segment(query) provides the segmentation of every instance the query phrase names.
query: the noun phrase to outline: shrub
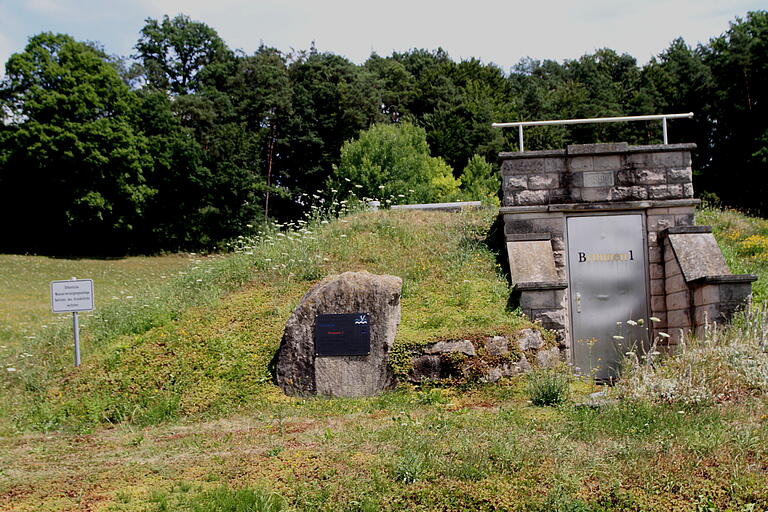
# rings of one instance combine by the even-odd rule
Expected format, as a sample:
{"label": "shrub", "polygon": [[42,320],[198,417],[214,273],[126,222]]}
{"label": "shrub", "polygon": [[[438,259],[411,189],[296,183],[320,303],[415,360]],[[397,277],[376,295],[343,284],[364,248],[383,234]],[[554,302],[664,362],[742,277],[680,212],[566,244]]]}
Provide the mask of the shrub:
{"label": "shrub", "polygon": [[431,157],[424,129],[408,123],[396,125],[375,125],[361,133],[358,139],[345,142],[341,149],[339,165],[334,167],[331,179],[332,189],[338,189],[343,194],[353,193],[357,196],[385,198],[397,202],[411,201],[423,203],[456,199],[458,195],[460,181],[455,179],[451,168],[440,158]]}
{"label": "shrub", "polygon": [[479,155],[474,155],[469,161],[463,172],[461,179],[463,198],[469,200],[479,200],[497,207],[500,203],[498,196],[501,184],[499,175],[493,165],[485,161],[483,157]]}

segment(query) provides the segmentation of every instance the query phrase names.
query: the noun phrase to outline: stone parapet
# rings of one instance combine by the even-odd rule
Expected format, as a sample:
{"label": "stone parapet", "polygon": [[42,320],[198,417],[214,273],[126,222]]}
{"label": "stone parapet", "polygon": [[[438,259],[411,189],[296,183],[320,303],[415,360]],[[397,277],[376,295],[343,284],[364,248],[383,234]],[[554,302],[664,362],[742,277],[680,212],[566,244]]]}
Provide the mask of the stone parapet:
{"label": "stone parapet", "polygon": [[610,144],[572,145],[565,150],[500,153],[504,206],[520,206],[565,203],[588,203],[601,202],[688,199],[693,197],[691,161],[691,151],[695,148],[694,144],[631,146],[625,143]]}
{"label": "stone parapet", "polygon": [[758,277],[750,274],[737,275],[729,274],[725,260],[708,226],[677,226],[665,229],[660,234],[663,240],[664,265],[667,314],[667,328],[670,332],[673,341],[678,341],[681,333],[692,332],[698,336],[702,336],[708,327],[716,323],[721,324],[730,320],[737,311],[746,307],[751,302],[751,285]]}

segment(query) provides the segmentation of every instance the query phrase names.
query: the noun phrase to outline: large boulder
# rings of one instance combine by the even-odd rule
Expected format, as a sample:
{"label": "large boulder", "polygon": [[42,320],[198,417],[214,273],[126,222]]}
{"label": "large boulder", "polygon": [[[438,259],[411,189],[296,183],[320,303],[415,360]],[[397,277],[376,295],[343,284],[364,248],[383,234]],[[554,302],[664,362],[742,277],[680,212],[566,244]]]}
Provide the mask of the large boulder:
{"label": "large boulder", "polygon": [[[365,272],[346,272],[339,275],[329,276],[312,287],[304,296],[287,322],[276,360],[276,376],[278,384],[286,394],[294,396],[316,395],[349,397],[374,395],[395,385],[395,379],[388,365],[389,354],[400,319],[400,301],[402,281],[399,277],[387,275],[376,275]],[[349,355],[321,356],[316,354],[315,339],[315,323],[318,315],[355,314],[367,314],[370,349],[368,355]]]}

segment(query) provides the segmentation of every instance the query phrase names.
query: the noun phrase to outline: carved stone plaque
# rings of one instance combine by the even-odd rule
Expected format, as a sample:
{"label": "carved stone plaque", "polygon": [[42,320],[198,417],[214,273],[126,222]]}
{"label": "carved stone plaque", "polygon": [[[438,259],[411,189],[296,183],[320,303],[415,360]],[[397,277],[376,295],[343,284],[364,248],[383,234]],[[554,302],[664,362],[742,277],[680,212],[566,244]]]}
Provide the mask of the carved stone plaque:
{"label": "carved stone plaque", "polygon": [[611,171],[604,171],[600,172],[583,172],[583,188],[610,187],[614,186],[614,173]]}

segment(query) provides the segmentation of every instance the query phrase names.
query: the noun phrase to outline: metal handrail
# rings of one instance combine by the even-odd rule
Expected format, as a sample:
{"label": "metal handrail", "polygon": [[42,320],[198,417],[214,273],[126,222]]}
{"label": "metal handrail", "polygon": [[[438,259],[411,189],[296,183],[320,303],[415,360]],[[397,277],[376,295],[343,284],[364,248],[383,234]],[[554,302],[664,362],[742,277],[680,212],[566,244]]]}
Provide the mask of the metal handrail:
{"label": "metal handrail", "polygon": [[526,126],[560,125],[567,124],[579,124],[598,123],[621,122],[635,121],[662,120],[663,134],[663,143],[668,145],[667,126],[667,119],[688,118],[693,118],[694,114],[690,112],[679,114],[665,114],[617,117],[609,117],[585,119],[552,120],[536,121],[527,121],[507,123],[492,123],[492,127],[498,128],[513,127],[518,127],[519,133],[519,148],[520,152],[524,152],[523,127]]}

